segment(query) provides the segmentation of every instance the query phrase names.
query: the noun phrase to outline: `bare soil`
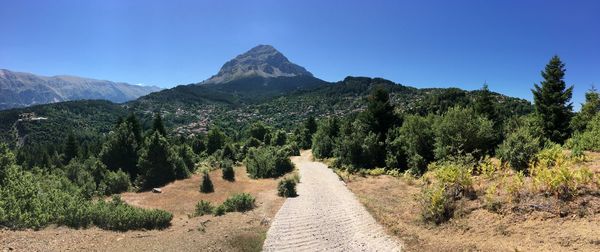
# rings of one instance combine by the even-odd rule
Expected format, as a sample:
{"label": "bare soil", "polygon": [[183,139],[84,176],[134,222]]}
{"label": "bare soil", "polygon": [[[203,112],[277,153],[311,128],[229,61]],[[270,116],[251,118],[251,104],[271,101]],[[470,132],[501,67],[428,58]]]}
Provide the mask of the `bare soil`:
{"label": "bare soil", "polygon": [[[378,222],[384,226],[388,232],[398,237],[403,241],[405,250],[410,251],[600,251],[600,198],[596,192],[580,196],[570,201],[558,204],[559,200],[551,196],[536,196],[532,200],[544,205],[551,206],[547,209],[532,208],[526,211],[509,207],[497,213],[485,208],[481,202],[483,198],[480,194],[477,200],[461,200],[459,210],[450,221],[437,226],[425,223],[421,220],[419,199],[421,187],[419,181],[382,175],[365,177],[355,176],[344,177],[348,187],[356,195]],[[589,153],[587,162],[581,164],[588,167],[598,176],[600,172],[600,153]],[[521,207],[533,201],[518,203],[515,207]],[[580,211],[582,203],[586,201],[584,211]]]}
{"label": "bare soil", "polygon": [[[283,203],[283,199],[277,196],[277,179],[249,179],[244,167],[235,168],[236,182],[229,182],[222,179],[220,169],[210,173],[215,189],[215,193],[205,194],[198,192],[202,176],[197,174],[188,179],[173,182],[163,187],[161,194],[149,192],[122,194],[122,199],[131,204],[139,207],[164,209],[175,214],[170,228],[162,230],[117,232],[93,228],[78,230],[62,227],[48,227],[39,231],[27,230],[20,231],[0,230],[0,250],[7,251],[66,251],[70,250],[103,251],[260,251],[271,220]],[[210,215],[190,218],[194,211],[196,203],[201,199],[211,201],[214,205],[222,203],[232,193],[246,192],[256,197],[257,206],[254,210],[244,213],[230,213],[217,217]]]}

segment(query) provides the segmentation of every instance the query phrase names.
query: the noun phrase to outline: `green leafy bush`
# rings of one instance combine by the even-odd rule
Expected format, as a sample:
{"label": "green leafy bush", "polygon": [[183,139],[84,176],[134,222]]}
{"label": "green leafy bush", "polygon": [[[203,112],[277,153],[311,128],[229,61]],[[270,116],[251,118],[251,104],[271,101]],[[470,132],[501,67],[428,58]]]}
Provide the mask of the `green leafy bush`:
{"label": "green leafy bush", "polygon": [[235,194],[224,201],[222,205],[224,208],[226,213],[227,212],[243,212],[248,211],[254,208],[255,206],[255,198],[251,195],[247,193],[241,193],[239,194]]}
{"label": "green leafy bush", "polygon": [[119,171],[113,172],[111,171],[107,172],[104,182],[106,186],[106,188],[104,194],[107,195],[115,194],[123,192],[128,191],[130,187],[130,182],[129,175],[121,170],[117,170]]}
{"label": "green leafy bush", "polygon": [[582,150],[595,151],[597,152],[600,151],[600,113],[599,115],[594,116],[592,120],[587,124],[587,126],[583,132],[578,132],[574,134],[572,138],[567,141],[566,146],[573,149],[577,148]]}
{"label": "green leafy bush", "polygon": [[505,162],[506,162],[514,169],[518,171],[526,171],[531,161],[540,150],[540,139],[535,137],[525,128],[518,128],[515,132],[508,135],[508,136],[499,147],[497,151],[498,156]]}
{"label": "green leafy bush", "polygon": [[221,216],[225,214],[226,213],[226,209],[224,205],[220,205],[216,207],[213,210],[213,215],[217,216]]}
{"label": "green leafy bush", "polygon": [[421,215],[424,221],[439,224],[451,218],[454,212],[455,207],[453,198],[448,196],[446,188],[438,185],[425,188],[422,193],[421,200],[421,204],[422,210]]}
{"label": "green leafy bush", "polygon": [[280,151],[273,147],[261,147],[259,148],[251,148],[245,160],[246,166],[248,173],[251,178],[271,178],[278,177],[292,170],[293,170],[293,164],[287,155],[282,151]]}
{"label": "green leafy bush", "polygon": [[297,196],[296,187],[297,181],[292,177],[286,177],[279,181],[278,186],[278,195],[282,197],[293,197]]}
{"label": "green leafy bush", "polygon": [[427,165],[434,160],[434,136],[433,125],[435,120],[435,116],[420,117],[422,116],[407,116],[404,123],[399,130],[399,137],[404,143],[403,149],[407,159],[407,165],[413,174],[419,175],[425,173],[427,169]]}
{"label": "green leafy bush", "polygon": [[475,197],[473,186],[473,182],[471,174],[472,168],[460,163],[450,162],[443,162],[441,163],[433,163],[429,165],[430,172],[426,173],[427,179],[432,180],[430,185],[423,188],[421,196],[421,215],[426,222],[431,222],[439,224],[451,218],[456,207],[455,201],[464,197]]}
{"label": "green leafy bush", "polygon": [[492,122],[486,118],[479,115],[471,108],[454,107],[449,110],[434,123],[435,145],[435,158],[442,159],[451,156],[470,154],[476,157],[480,157],[488,153],[494,148],[495,136]]}
{"label": "green leafy bush", "polygon": [[209,175],[208,172],[204,172],[203,175],[200,190],[200,192],[205,193],[210,193],[214,192],[214,187]]}
{"label": "green leafy bush", "polygon": [[150,210],[129,206],[116,197],[109,203],[103,201],[93,202],[85,198],[83,191],[68,178],[60,173],[47,173],[24,171],[12,161],[10,155],[4,156],[0,150],[0,169],[2,176],[0,184],[0,225],[13,229],[32,228],[37,229],[52,224],[65,225],[76,228],[85,227],[95,225],[101,228],[122,231],[134,229],[147,229],[164,228],[169,225],[172,218],[170,213],[160,210]]}
{"label": "green leafy bush", "polygon": [[207,214],[213,213],[215,206],[214,208],[210,201],[201,200],[196,204],[194,216],[201,216]]}
{"label": "green leafy bush", "polygon": [[122,231],[133,230],[139,230],[144,229],[148,230],[153,229],[163,229],[168,227],[173,217],[172,214],[163,210],[153,209],[146,209],[133,207],[125,203],[118,197],[113,197],[112,202],[99,201],[92,206],[91,211],[92,220],[95,225],[103,229]]}
{"label": "green leafy bush", "polygon": [[300,150],[297,144],[294,143],[290,143],[290,144],[283,146],[280,151],[286,156],[300,156]]}

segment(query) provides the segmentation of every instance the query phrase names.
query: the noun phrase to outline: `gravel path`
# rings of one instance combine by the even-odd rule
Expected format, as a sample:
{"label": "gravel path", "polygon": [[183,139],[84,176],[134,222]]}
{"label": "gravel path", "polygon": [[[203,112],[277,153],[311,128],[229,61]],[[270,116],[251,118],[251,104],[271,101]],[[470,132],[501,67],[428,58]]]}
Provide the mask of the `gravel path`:
{"label": "gravel path", "polygon": [[400,251],[401,245],[393,238],[387,235],[381,227],[366,210],[333,171],[327,168],[325,164],[318,162],[310,162],[310,152],[303,152],[301,157],[294,157],[293,161],[298,169],[301,176],[301,182],[297,188],[299,196],[294,198],[288,198],[276,215],[269,230],[263,247],[264,251]]}

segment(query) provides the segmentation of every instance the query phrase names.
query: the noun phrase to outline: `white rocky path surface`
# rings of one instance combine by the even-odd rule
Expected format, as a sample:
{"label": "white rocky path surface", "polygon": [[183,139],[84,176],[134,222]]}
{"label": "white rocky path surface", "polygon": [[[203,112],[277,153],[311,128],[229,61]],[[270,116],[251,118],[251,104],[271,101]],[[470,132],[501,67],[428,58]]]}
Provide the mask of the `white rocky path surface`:
{"label": "white rocky path surface", "polygon": [[324,164],[319,162],[312,162],[310,152],[305,150],[301,156],[292,158],[301,176],[301,183],[297,185],[298,196],[294,198],[288,198],[276,215],[269,230],[263,247],[264,251],[401,251],[401,245],[396,239],[386,234],[382,227],[378,224],[336,174]]}

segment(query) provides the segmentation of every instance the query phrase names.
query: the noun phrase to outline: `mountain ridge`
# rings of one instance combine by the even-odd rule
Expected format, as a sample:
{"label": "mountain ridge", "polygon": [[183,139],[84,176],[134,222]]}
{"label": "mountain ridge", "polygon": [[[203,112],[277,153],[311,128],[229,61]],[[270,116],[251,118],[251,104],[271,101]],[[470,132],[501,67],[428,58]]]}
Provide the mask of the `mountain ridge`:
{"label": "mountain ridge", "polygon": [[21,107],[66,101],[90,99],[103,99],[118,103],[129,101],[148,94],[152,92],[160,91],[161,88],[153,86],[143,86],[130,84],[123,82],[116,82],[105,80],[101,80],[70,75],[44,76],[26,72],[22,72],[5,69],[0,69],[0,110]]}

